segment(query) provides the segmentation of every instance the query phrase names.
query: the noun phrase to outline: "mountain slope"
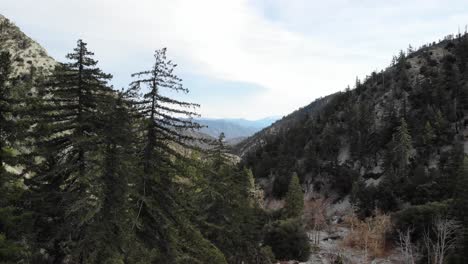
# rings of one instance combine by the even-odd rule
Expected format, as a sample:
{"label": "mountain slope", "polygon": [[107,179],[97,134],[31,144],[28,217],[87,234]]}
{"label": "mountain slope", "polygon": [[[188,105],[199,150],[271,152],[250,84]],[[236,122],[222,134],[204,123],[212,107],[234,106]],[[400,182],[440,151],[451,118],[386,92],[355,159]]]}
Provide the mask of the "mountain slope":
{"label": "mountain slope", "polygon": [[256,149],[265,145],[267,140],[280,134],[285,132],[290,128],[295,126],[299,123],[306,119],[311,118],[321,110],[335,95],[330,95],[325,97],[318,99],[306,106],[297,110],[289,115],[281,119],[276,121],[271,125],[266,127],[252,136],[238,143],[235,147],[235,153],[241,157],[244,157],[247,153],[255,151]]}
{"label": "mountain slope", "polygon": [[[285,193],[292,172],[297,172],[306,191],[313,193],[325,193],[332,190],[340,196],[349,194],[354,184],[359,181],[374,182],[400,177],[408,179],[423,171],[424,184],[433,181],[440,183],[440,189],[444,178],[454,177],[454,161],[463,154],[463,143],[467,154],[467,140],[468,64],[468,35],[454,37],[449,36],[439,43],[426,45],[417,51],[410,51],[408,55],[401,52],[393,61],[391,66],[379,73],[374,72],[362,82],[358,81],[354,89],[332,95],[318,100],[305,108],[295,112],[237,145],[238,154],[243,157],[243,164],[253,169],[255,177],[266,179],[271,185],[266,187],[267,194],[280,197]],[[437,200],[448,199],[453,192],[453,183],[445,183],[444,187],[451,191],[426,199]],[[407,126],[410,140],[404,145],[399,141],[403,125]],[[412,201],[416,199],[410,192],[406,194],[399,193],[401,200]],[[312,108],[309,114],[305,114],[307,108]]]}
{"label": "mountain slope", "polygon": [[47,72],[52,70],[57,64],[55,60],[47,54],[46,50],[36,42],[26,35],[15,25],[9,20],[0,14],[0,50],[9,51],[12,56],[13,77],[27,78],[27,76],[31,74],[31,71],[42,72]]}

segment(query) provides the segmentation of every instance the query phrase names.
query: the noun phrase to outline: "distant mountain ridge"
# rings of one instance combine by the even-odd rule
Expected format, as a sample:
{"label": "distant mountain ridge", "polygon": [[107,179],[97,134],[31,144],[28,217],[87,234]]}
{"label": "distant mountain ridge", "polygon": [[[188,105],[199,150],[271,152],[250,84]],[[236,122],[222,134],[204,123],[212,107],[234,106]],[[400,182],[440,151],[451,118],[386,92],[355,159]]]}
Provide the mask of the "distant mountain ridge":
{"label": "distant mountain ridge", "polygon": [[222,120],[224,120],[243,126],[248,127],[261,128],[259,129],[266,127],[270,125],[282,117],[278,116],[270,116],[272,117],[267,117],[260,119],[255,120],[251,120],[240,118],[227,118]]}
{"label": "distant mountain ridge", "polygon": [[268,117],[263,119],[253,120],[249,120],[240,118],[236,119],[229,119],[231,118],[223,119],[202,118],[195,120],[199,123],[204,126],[200,131],[201,132],[215,138],[219,136],[220,133],[224,133],[227,141],[233,140],[237,142],[244,138],[251,136],[255,133],[264,128],[270,125],[279,118],[277,117]]}

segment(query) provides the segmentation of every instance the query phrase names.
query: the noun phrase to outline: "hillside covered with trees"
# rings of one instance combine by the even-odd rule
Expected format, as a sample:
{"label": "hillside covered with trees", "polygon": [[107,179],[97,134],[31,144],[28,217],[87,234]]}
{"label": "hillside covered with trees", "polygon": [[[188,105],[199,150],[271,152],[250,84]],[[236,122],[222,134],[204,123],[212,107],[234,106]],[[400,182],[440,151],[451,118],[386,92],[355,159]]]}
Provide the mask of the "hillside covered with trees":
{"label": "hillside covered with trees", "polygon": [[[461,237],[468,226],[463,205],[467,204],[466,195],[468,174],[467,170],[468,102],[468,34],[447,37],[438,43],[432,43],[415,50],[411,47],[395,56],[390,66],[381,72],[373,72],[363,80],[357,80],[353,88],[316,101],[309,106],[299,110],[284,119],[290,122],[286,127],[280,121],[239,145],[238,153],[243,156],[242,164],[252,169],[254,176],[263,185],[267,197],[274,199],[283,199],[288,191],[288,183],[294,175],[298,175],[304,192],[313,200],[326,197],[336,203],[349,198],[360,219],[373,218],[378,213],[391,214],[395,230],[412,230],[411,236],[415,244],[423,247],[423,231],[429,228],[433,219],[440,217],[454,220],[464,228],[456,231]],[[451,248],[447,255],[451,256],[449,263],[466,263],[467,244],[466,239]],[[306,110],[317,103],[322,106],[314,111]],[[429,252],[423,250],[421,259],[428,258]]]}

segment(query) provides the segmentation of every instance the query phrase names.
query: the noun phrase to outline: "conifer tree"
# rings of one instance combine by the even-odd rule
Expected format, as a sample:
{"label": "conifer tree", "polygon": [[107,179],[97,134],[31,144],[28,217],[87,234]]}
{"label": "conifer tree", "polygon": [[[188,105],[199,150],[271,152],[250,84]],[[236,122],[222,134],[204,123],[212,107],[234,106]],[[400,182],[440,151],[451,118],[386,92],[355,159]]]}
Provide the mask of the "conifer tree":
{"label": "conifer tree", "polygon": [[10,90],[9,84],[8,83],[9,75],[11,71],[11,64],[10,57],[9,53],[1,52],[0,55],[0,169],[3,176],[4,170],[4,164],[7,155],[6,150],[7,147],[6,142],[11,141],[13,122],[10,115],[12,108]]}
{"label": "conifer tree", "polygon": [[304,196],[302,190],[297,173],[294,172],[291,178],[289,185],[288,192],[287,192],[285,201],[286,203],[285,210],[286,216],[290,218],[294,218],[301,217],[302,215],[303,210],[304,206]]}
{"label": "conifer tree", "polygon": [[460,118],[459,112],[461,104],[460,103],[461,95],[460,74],[459,69],[456,63],[456,58],[452,55],[445,55],[442,60],[442,67],[440,76],[438,81],[437,90],[438,94],[436,99],[439,104],[440,109],[443,109],[445,114],[449,121],[455,123],[455,130],[458,132],[460,124],[458,119]]}
{"label": "conifer tree", "polygon": [[131,183],[136,174],[133,166],[136,162],[134,156],[134,152],[131,139],[133,135],[132,127],[131,112],[122,97],[121,92],[114,97],[110,97],[101,104],[102,117],[105,124],[102,130],[102,145],[99,153],[102,157],[99,162],[100,174],[99,182],[95,182],[95,184],[100,184],[101,192],[99,198],[101,204],[101,208],[92,227],[92,233],[94,233],[94,249],[97,253],[92,262],[101,263],[118,263],[123,261],[128,254],[128,251],[135,249],[128,243],[135,239],[132,235],[130,228],[133,217],[130,203],[130,188],[129,183]]}
{"label": "conifer tree", "polygon": [[210,157],[212,160],[214,169],[217,170],[221,169],[221,165],[227,164],[228,160],[227,156],[226,155],[227,150],[224,142],[225,138],[225,135],[222,131],[219,136],[217,140],[213,145],[211,150],[210,151],[211,153]]}
{"label": "conifer tree", "polygon": [[400,118],[400,126],[396,130],[393,136],[393,149],[396,166],[397,174],[401,177],[407,177],[408,170],[408,166],[410,161],[410,153],[412,149],[412,139],[406,122],[404,118]]}
{"label": "conifer tree", "polygon": [[199,216],[197,221],[201,227],[202,233],[220,249],[224,254],[229,263],[256,263],[255,261],[265,258],[259,246],[261,239],[261,230],[264,224],[260,213],[260,209],[251,171],[247,169],[242,169],[238,168],[227,159],[226,154],[227,151],[223,141],[223,134],[219,138],[214,144],[213,149],[208,156],[210,160],[206,165],[205,177],[206,179],[206,185],[202,187],[202,191],[197,195]]}
{"label": "conifer tree", "polygon": [[90,263],[95,253],[93,234],[90,230],[97,214],[101,208],[101,186],[99,182],[99,164],[100,158],[99,151],[102,144],[102,128],[106,125],[102,118],[103,114],[101,104],[114,94],[112,89],[107,86],[107,81],[112,77],[96,67],[97,62],[91,57],[95,54],[87,50],[87,44],[79,39],[73,53],[66,56],[71,62],[57,66],[50,78],[46,81],[45,86],[40,93],[42,104],[39,108],[36,119],[37,125],[35,132],[37,136],[35,140],[37,148],[35,161],[40,160],[40,164],[33,164],[35,176],[27,182],[32,192],[33,207],[36,211],[37,237],[39,245],[49,250],[49,254],[53,256],[55,262],[59,263],[68,255],[75,263]]}
{"label": "conifer tree", "polygon": [[422,142],[423,145],[420,151],[424,159],[429,158],[434,149],[435,138],[436,138],[435,132],[430,122],[426,120],[426,122],[423,129]]}
{"label": "conifer tree", "polygon": [[426,121],[424,128],[423,143],[429,145],[428,147],[432,144],[435,137],[434,131],[430,123],[431,122]]}
{"label": "conifer tree", "polygon": [[24,231],[20,225],[22,220],[21,209],[16,206],[19,202],[19,198],[22,190],[18,185],[20,176],[7,170],[7,166],[15,166],[18,158],[14,156],[14,142],[16,141],[17,129],[17,125],[15,121],[16,110],[14,105],[19,102],[12,96],[10,75],[11,71],[11,65],[10,54],[7,52],[0,52],[0,194],[0,259],[8,263],[15,263],[24,258],[25,250],[19,243],[20,238]]}
{"label": "conifer tree", "polygon": [[[177,157],[180,161],[186,158],[176,149],[192,147],[186,143],[194,138],[185,131],[200,128],[198,124],[192,122],[191,118],[197,115],[194,110],[198,105],[177,100],[163,95],[164,90],[188,93],[188,89],[184,88],[180,78],[175,75],[174,71],[176,64],[166,58],[166,48],[155,51],[154,57],[155,61],[151,70],[136,73],[131,76],[138,78],[132,84],[128,92],[128,97],[138,115],[138,130],[135,135],[138,149],[137,155],[142,160],[139,165],[142,173],[136,182],[138,207],[136,211],[136,220],[134,224],[134,228],[139,238],[149,248],[156,248],[159,252],[159,261],[164,261],[170,263],[179,261],[187,252],[182,252],[184,247],[178,243],[178,234],[194,234],[191,223],[187,222],[184,216],[184,209],[177,190],[178,183],[174,180],[178,172],[172,158]],[[144,86],[145,91],[142,95],[139,93]]]}
{"label": "conifer tree", "polygon": [[405,53],[401,50],[397,59],[396,70],[396,71],[398,83],[398,88],[400,89],[397,89],[396,94],[398,97],[400,96],[402,91],[407,91],[411,89],[408,76],[407,67],[407,59]]}
{"label": "conifer tree", "polygon": [[15,126],[14,122],[12,118],[14,100],[11,96],[10,85],[8,82],[11,71],[11,67],[10,54],[6,52],[1,52],[0,55],[0,177],[0,187],[7,183],[8,179],[8,173],[5,168],[5,165],[8,164],[11,153],[11,142],[14,141]]}

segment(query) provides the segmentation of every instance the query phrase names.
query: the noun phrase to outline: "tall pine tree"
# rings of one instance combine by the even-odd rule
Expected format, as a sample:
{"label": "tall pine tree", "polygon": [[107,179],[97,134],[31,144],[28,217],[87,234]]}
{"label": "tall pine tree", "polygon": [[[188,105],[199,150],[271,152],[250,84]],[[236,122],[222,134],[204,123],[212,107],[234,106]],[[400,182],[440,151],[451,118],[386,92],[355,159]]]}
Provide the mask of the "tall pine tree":
{"label": "tall pine tree", "polygon": [[412,138],[410,133],[405,118],[400,118],[400,124],[393,135],[392,146],[391,152],[393,152],[393,163],[395,171],[398,177],[408,177],[408,169],[410,161],[412,146]]}
{"label": "tall pine tree", "polygon": [[0,52],[0,194],[0,259],[8,263],[15,263],[24,258],[25,251],[19,242],[24,231],[21,225],[22,217],[22,209],[19,205],[19,201],[20,195],[23,191],[19,183],[19,175],[10,171],[17,163],[19,157],[15,157],[15,142],[17,138],[18,131],[16,119],[17,110],[16,106],[18,102],[12,95],[12,90],[10,76],[12,69],[10,55],[8,52]]}
{"label": "tall pine tree", "polygon": [[304,196],[302,190],[297,173],[293,173],[293,174],[290,181],[288,191],[286,195],[286,200],[285,211],[286,217],[291,218],[298,218],[302,216],[304,205]]}
{"label": "tall pine tree", "polygon": [[33,199],[33,207],[36,211],[36,219],[37,239],[40,247],[47,248],[55,263],[61,263],[65,257],[77,263],[91,263],[96,252],[94,234],[90,231],[102,206],[102,187],[99,183],[99,166],[101,157],[98,152],[103,143],[102,137],[103,129],[106,125],[103,121],[103,116],[101,104],[110,97],[114,96],[114,92],[106,85],[111,75],[103,73],[100,69],[96,67],[97,63],[91,56],[95,55],[87,49],[87,44],[79,39],[73,53],[66,56],[71,62],[57,66],[54,73],[48,79],[40,93],[42,105],[38,108],[36,134],[37,154],[34,175],[29,183]]}
{"label": "tall pine tree", "polygon": [[[199,105],[181,101],[165,96],[163,89],[171,91],[188,93],[187,89],[182,86],[182,80],[175,75],[174,71],[176,64],[166,58],[166,48],[156,51],[154,56],[155,60],[151,70],[132,74],[138,79],[131,83],[131,87],[128,92],[129,100],[133,103],[139,121],[136,136],[136,141],[140,163],[141,176],[136,182],[138,207],[136,211],[136,219],[134,227],[138,237],[149,249],[156,248],[158,257],[152,261],[172,263],[205,259],[211,256],[219,261],[219,256],[215,253],[201,256],[198,251],[186,246],[183,242],[189,237],[199,239],[199,246],[206,248],[210,246],[187,219],[182,201],[176,176],[178,172],[174,162],[175,156],[180,161],[184,160],[181,149],[191,147],[187,142],[194,139],[187,131],[201,127],[196,123],[192,122],[192,117],[198,115],[193,111]],[[141,88],[145,88],[144,93],[140,94]]]}

